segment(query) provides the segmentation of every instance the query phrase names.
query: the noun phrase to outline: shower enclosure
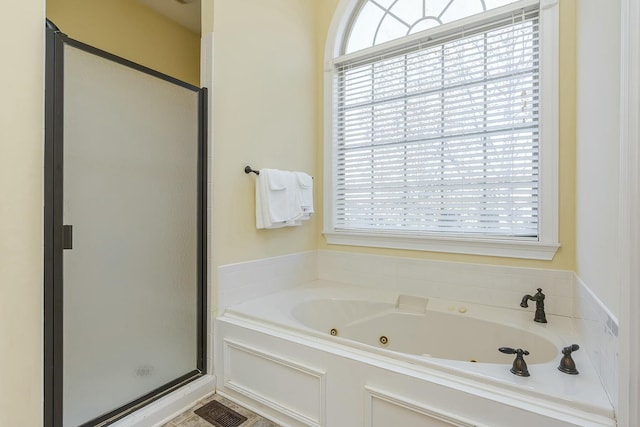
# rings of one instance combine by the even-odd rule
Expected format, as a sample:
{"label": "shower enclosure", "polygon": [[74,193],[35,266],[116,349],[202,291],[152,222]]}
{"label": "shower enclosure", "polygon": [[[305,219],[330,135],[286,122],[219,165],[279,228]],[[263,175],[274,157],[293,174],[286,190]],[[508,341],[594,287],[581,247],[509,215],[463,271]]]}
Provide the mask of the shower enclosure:
{"label": "shower enclosure", "polygon": [[205,373],[206,211],[206,91],[69,38],[48,21],[47,42],[45,182],[45,426],[106,425]]}

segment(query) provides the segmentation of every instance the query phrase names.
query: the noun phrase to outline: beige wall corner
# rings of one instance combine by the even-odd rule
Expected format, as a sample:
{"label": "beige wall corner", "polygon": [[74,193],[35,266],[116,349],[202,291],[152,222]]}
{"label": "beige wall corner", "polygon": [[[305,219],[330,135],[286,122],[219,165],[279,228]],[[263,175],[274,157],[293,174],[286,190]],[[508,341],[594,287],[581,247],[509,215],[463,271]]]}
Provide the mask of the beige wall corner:
{"label": "beige wall corner", "polygon": [[576,218],[577,242],[576,273],[614,315],[620,316],[620,271],[615,267],[621,257],[618,232],[620,181],[620,150],[618,142],[620,137],[620,62],[621,36],[620,27],[621,17],[619,0],[577,1],[576,15],[577,41],[576,62],[578,70],[574,84],[578,108],[576,113],[577,179],[576,202],[578,214]]}
{"label": "beige wall corner", "polygon": [[214,0],[201,0],[201,33],[204,35],[214,31]]}
{"label": "beige wall corner", "polygon": [[31,0],[3,3],[4,19],[0,44],[4,63],[0,70],[2,98],[0,106],[0,426],[15,426],[34,427],[42,425],[43,359],[43,314],[42,207],[44,60],[44,0]]}

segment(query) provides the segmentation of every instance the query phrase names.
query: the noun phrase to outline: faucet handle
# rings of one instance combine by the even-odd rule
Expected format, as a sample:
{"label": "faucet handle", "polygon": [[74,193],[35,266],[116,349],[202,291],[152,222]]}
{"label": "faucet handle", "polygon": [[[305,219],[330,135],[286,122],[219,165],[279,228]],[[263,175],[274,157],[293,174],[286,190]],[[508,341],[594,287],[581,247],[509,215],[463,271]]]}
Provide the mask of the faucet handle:
{"label": "faucet handle", "polygon": [[573,375],[577,375],[579,372],[576,368],[575,362],[573,360],[571,356],[572,352],[579,350],[579,345],[575,344],[570,345],[572,346],[563,347],[562,352],[563,356],[558,367],[561,372]]}
{"label": "faucet handle", "polygon": [[500,347],[498,350],[503,353],[508,354],[516,354],[516,357],[510,370],[510,372],[518,376],[526,377],[530,376],[527,365],[525,361],[523,356],[531,354],[527,350],[519,349],[521,348],[516,349],[508,347]]}

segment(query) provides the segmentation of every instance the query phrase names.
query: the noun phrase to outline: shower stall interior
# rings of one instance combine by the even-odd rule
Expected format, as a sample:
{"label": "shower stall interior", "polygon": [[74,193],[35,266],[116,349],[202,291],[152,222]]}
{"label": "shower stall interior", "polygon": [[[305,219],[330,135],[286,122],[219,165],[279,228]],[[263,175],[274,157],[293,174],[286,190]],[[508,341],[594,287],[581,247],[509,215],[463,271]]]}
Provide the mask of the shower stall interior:
{"label": "shower stall interior", "polygon": [[47,21],[47,57],[45,131],[45,427],[107,425],[205,373],[206,311],[206,91],[69,38]]}

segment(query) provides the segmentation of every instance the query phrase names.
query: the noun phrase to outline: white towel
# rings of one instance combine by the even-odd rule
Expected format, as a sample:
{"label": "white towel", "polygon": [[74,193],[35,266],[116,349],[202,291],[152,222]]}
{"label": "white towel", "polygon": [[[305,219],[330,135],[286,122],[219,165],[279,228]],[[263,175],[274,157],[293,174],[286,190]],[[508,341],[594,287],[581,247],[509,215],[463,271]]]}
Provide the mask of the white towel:
{"label": "white towel", "polygon": [[270,169],[262,169],[256,180],[256,226],[258,229],[263,228],[277,228],[288,226],[299,225],[299,221],[303,216],[303,211],[298,198],[298,184],[296,176],[293,172]]}

